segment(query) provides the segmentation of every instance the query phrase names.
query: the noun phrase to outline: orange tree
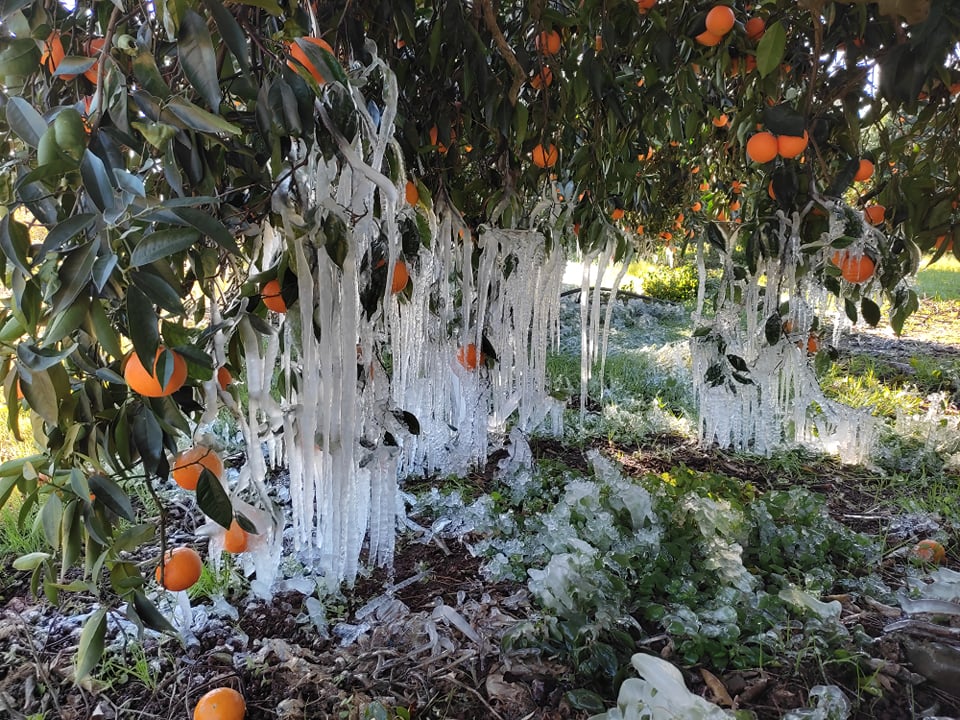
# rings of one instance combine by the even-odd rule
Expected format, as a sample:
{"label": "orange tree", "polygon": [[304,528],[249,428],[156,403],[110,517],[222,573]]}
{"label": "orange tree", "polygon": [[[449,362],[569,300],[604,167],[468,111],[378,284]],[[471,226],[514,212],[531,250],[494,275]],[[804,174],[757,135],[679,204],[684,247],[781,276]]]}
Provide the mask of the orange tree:
{"label": "orange tree", "polygon": [[[551,242],[568,242],[590,251],[613,237],[626,249],[639,223],[650,233],[701,234],[728,252],[724,230],[742,224],[736,262],[746,270],[781,251],[768,237],[778,214],[798,214],[802,238],[799,274],[819,273],[833,293],[860,296],[858,286],[838,282],[840,271],[817,259],[828,223],[823,206],[884,204],[877,282],[889,292],[895,324],[900,325],[917,300],[902,280],[942,235],[957,234],[960,157],[950,149],[960,121],[956,61],[960,22],[949,0],[892,0],[881,3],[773,0],[760,3],[609,0],[533,2],[370,0],[307,4],[283,1],[119,4],[80,0],[75,6],[14,0],[0,7],[0,43],[5,171],[0,179],[0,256],[7,295],[0,313],[1,371],[14,432],[27,408],[41,445],[39,454],[0,466],[0,503],[18,487],[29,511],[37,505],[50,551],[17,561],[52,600],[68,589],[129,601],[132,615],[152,626],[168,627],[145,593],[147,575],[125,552],[154,538],[140,506],[151,497],[160,509],[162,547],[165,515],[154,483],[169,476],[169,458],[198,423],[220,362],[241,368],[242,338],[229,334],[225,355],[214,353],[215,336],[243,318],[267,334],[266,318],[296,302],[296,289],[285,282],[287,261],[259,268],[261,222],[282,223],[279,206],[288,201],[300,147],[318,148],[324,157],[349,161],[342,139],[356,137],[363,109],[374,125],[395,100],[398,156],[387,155],[380,169],[402,189],[401,165],[433,196],[447,195],[473,228],[487,221],[524,228],[538,200],[560,200],[562,211],[542,228]],[[198,485],[199,506],[226,529],[237,514],[216,478],[202,471]],[[777,155],[752,164],[745,153],[749,138],[761,128],[787,140]],[[397,77],[397,92],[363,71],[375,50]],[[326,227],[327,253],[342,260],[345,227]],[[102,612],[89,623],[82,647],[95,648],[105,629]],[[874,175],[854,184],[863,157],[873,160]],[[382,293],[372,293],[364,307],[373,313]],[[138,362],[136,378],[125,372],[132,353]],[[875,323],[875,304],[859,307]],[[259,293],[272,280],[277,292]]]}

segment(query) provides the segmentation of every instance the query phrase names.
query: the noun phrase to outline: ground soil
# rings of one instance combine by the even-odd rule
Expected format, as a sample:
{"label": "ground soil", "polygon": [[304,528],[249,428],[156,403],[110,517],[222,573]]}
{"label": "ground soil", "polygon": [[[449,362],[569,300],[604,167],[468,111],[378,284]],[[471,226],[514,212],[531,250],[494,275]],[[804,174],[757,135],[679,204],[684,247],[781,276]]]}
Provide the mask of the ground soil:
{"label": "ground soil", "polygon": [[[448,541],[413,531],[401,537],[393,569],[370,571],[327,608],[331,628],[342,622],[339,633],[324,633],[310,619],[303,594],[284,591],[268,601],[234,597],[238,618],[208,616],[188,642],[148,634],[139,653],[135,642],[114,649],[114,661],[96,679],[77,686],[72,681],[71,666],[80,626],[63,618],[90,606],[94,599],[81,596],[60,612],[30,594],[27,573],[7,574],[0,582],[0,717],[15,720],[39,716],[63,720],[188,719],[198,697],[211,688],[227,684],[242,691],[248,702],[247,719],[394,717],[393,710],[405,710],[414,718],[500,718],[506,720],[586,718],[589,713],[571,708],[565,693],[577,685],[571,669],[554,658],[501,652],[499,641],[505,631],[535,612],[523,585],[486,583],[469,548],[470,537]],[[843,622],[878,639],[872,657],[828,667],[800,665],[724,673],[704,667],[683,670],[689,688],[715,701],[720,689],[762,720],[780,718],[787,709],[803,706],[811,686],[834,682],[855,700],[854,719],[904,720],[926,714],[960,718],[960,699],[913,675],[902,643],[883,631],[899,617],[899,609],[840,595]],[[817,457],[772,481],[767,467],[750,459],[701,448],[681,437],[661,436],[639,447],[604,445],[601,450],[620,461],[628,473],[661,472],[679,464],[741,478],[763,489],[777,483],[804,484],[828,497],[831,515],[855,529],[871,533],[887,533],[895,517],[877,503],[877,478],[870,472]],[[943,305],[910,320],[901,339],[879,331],[856,333],[841,346],[841,352],[864,352],[902,360],[918,350],[945,358],[960,357],[960,305]],[[586,469],[584,451],[543,439],[531,444],[535,454]],[[466,479],[480,491],[491,486],[493,473],[480,471]],[[339,640],[352,629],[361,631],[356,642],[346,645]],[[892,552],[889,561],[891,578],[904,559]],[[876,695],[864,691],[865,678],[873,678]],[[960,557],[953,551],[947,562],[960,571]],[[669,655],[666,642],[648,648]]]}

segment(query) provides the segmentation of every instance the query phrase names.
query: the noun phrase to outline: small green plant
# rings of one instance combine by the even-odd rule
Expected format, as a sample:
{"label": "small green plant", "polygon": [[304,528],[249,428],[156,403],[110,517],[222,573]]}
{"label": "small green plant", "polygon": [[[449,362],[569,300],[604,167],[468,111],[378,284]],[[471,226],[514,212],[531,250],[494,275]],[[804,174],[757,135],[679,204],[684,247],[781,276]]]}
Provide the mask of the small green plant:
{"label": "small green plant", "polygon": [[245,580],[242,574],[235,565],[232,555],[224,552],[218,573],[210,563],[204,563],[200,577],[194,585],[190,587],[188,592],[191,599],[212,598],[224,596],[233,591],[244,586]]}
{"label": "small green plant", "polygon": [[676,267],[656,266],[648,270],[642,279],[642,287],[644,294],[660,299],[678,302],[686,302],[696,298],[698,285],[697,268],[687,263]]}
{"label": "small green plant", "polygon": [[23,506],[22,497],[15,488],[6,503],[0,506],[0,558],[13,557],[19,557],[30,553],[42,551],[44,547],[42,532],[39,527],[34,521],[37,513],[36,507],[29,510],[25,517],[21,517],[21,510]]}
{"label": "small green plant", "polygon": [[104,685],[106,689],[113,689],[134,681],[139,683],[152,692],[158,687],[158,677],[156,671],[152,668],[144,647],[140,642],[134,641],[126,645],[116,653],[105,653],[97,674],[97,680]]}

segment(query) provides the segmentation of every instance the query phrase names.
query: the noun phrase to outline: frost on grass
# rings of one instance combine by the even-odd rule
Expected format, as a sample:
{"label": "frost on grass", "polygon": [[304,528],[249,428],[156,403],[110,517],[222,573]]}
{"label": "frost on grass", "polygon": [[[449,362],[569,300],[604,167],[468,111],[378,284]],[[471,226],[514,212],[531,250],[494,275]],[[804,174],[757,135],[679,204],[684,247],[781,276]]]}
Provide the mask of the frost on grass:
{"label": "frost on grass", "polygon": [[[700,417],[698,431],[701,442],[767,455],[794,443],[839,455],[845,462],[865,462],[874,446],[875,424],[869,413],[851,408],[824,397],[809,357],[821,350],[823,319],[836,308],[823,286],[814,280],[814,273],[797,274],[803,259],[800,247],[800,214],[788,217],[781,211],[776,228],[765,239],[776,248],[772,258],[760,258],[753,273],[735,262],[731,247],[720,253],[724,266],[714,314],[709,318],[704,311],[704,294],[701,290],[694,318],[698,326],[692,341],[693,377]],[[833,211],[818,262],[825,263],[833,250],[830,244],[844,233],[848,217],[839,209]],[[706,272],[702,239],[697,253],[701,287],[705,287]],[[871,240],[869,229],[861,228],[861,244]],[[835,325],[837,333],[842,323],[837,316]],[[851,253],[864,249],[852,247]]]}

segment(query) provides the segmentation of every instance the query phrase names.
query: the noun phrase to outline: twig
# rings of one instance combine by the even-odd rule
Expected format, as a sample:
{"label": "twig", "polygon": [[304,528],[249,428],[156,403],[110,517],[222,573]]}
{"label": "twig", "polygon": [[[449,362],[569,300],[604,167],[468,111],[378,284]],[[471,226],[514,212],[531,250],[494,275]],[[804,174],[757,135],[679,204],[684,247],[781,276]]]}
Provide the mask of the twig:
{"label": "twig", "polygon": [[[475,695],[491,714],[499,720],[505,720],[487,701],[482,694],[475,689],[458,680],[455,677],[452,676],[443,678]],[[489,0],[485,0],[486,3]]]}
{"label": "twig", "polygon": [[116,25],[120,16],[120,7],[114,7],[104,36],[104,41],[99,54],[96,87],[94,94],[93,105],[97,110],[90,131],[91,137],[95,136],[104,113],[103,102],[104,97],[103,84],[106,64],[105,59],[109,54]]}
{"label": "twig", "polygon": [[526,75],[513,50],[507,41],[498,25],[490,0],[481,0],[485,24],[488,30],[492,35],[495,43],[504,59],[512,70],[514,78],[508,96],[511,106],[516,105],[520,88],[526,80]]}

